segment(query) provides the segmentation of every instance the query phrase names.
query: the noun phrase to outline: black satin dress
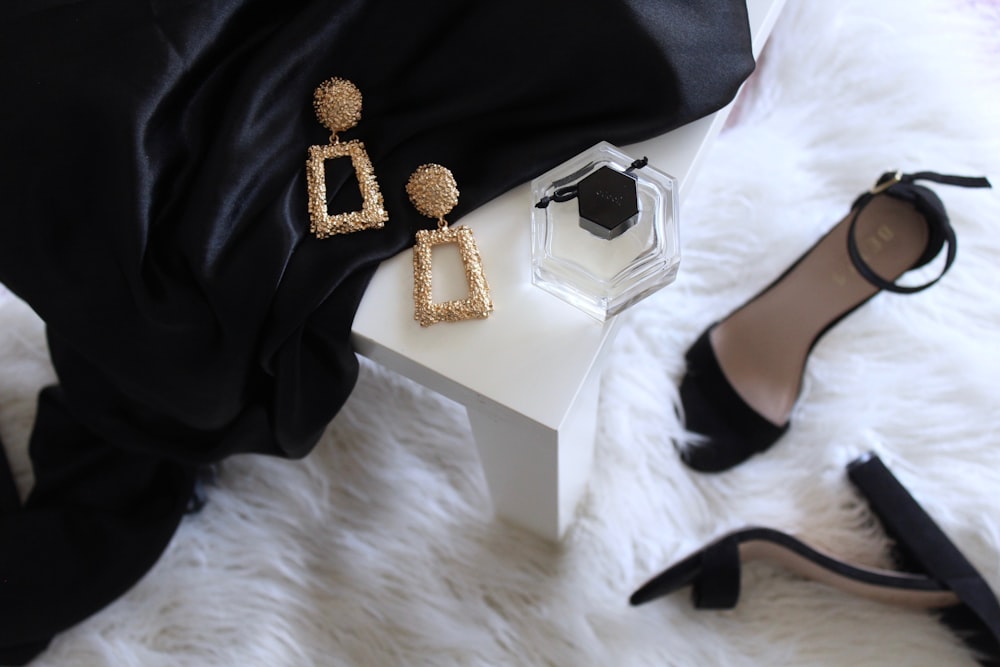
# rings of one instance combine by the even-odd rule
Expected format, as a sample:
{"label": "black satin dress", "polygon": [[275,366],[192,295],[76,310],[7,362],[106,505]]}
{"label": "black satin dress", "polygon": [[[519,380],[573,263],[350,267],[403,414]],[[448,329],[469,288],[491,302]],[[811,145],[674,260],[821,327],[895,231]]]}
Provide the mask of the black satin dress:
{"label": "black satin dress", "polygon": [[[0,664],[27,662],[57,634],[115,599],[150,569],[169,542],[190,500],[198,467],[238,452],[304,457],[351,392],[359,368],[348,337],[355,310],[377,263],[410,246],[417,228],[434,225],[408,204],[403,185],[416,165],[435,161],[453,170],[462,194],[451,220],[603,139],[622,144],[654,136],[726,105],[753,67],[745,7],[738,1],[441,0],[437,2],[241,0],[4,0],[0,9],[0,280],[43,318],[59,385],[43,390],[29,447],[36,483],[22,503],[0,448]],[[330,139],[311,109],[312,90],[331,75],[350,79],[365,95],[361,122],[340,137],[365,141],[391,217],[385,228],[318,240],[309,235],[305,171],[308,147]],[[346,175],[331,188],[331,211],[356,209],[357,184]]]}

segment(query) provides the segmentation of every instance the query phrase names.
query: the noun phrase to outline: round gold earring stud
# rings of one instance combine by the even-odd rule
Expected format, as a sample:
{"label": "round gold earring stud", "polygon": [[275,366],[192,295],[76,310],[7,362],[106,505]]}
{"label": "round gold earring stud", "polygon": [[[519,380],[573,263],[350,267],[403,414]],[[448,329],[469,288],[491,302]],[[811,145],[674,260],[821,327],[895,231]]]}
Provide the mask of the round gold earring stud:
{"label": "round gold earring stud", "polygon": [[438,220],[443,227],[446,223],[443,218],[458,204],[459,192],[455,178],[450,170],[438,164],[426,164],[417,168],[411,175],[405,187],[407,193],[412,204],[422,215]]}
{"label": "round gold earring stud", "polygon": [[359,89],[350,81],[337,77],[333,77],[323,82],[315,89],[313,104],[318,119],[335,137],[338,132],[342,132],[353,127],[360,121],[363,96]]}

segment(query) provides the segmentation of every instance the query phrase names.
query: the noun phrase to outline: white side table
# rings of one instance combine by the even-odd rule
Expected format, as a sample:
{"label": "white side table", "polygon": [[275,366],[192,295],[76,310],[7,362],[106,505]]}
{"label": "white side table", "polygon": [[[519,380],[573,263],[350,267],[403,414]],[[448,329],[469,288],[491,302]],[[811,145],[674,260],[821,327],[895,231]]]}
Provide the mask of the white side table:
{"label": "white side table", "polygon": [[[475,230],[496,310],[488,319],[436,325],[424,330],[413,318],[411,252],[404,252],[384,262],[376,272],[355,316],[352,341],[359,353],[466,406],[496,514],[551,540],[558,540],[569,525],[588,478],[593,456],[599,379],[604,353],[616,330],[616,319],[603,324],[530,283],[530,184],[522,184],[469,214],[459,221]],[[678,178],[681,206],[703,156],[723,126],[730,107],[646,142],[624,147],[626,154],[649,157],[650,163]],[[754,55],[758,56],[785,0],[748,0]]]}

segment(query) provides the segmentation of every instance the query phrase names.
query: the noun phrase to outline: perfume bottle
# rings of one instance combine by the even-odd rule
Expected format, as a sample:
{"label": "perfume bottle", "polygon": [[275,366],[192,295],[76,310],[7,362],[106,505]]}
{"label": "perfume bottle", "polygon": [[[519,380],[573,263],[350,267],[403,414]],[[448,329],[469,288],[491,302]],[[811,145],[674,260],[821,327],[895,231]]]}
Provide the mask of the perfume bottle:
{"label": "perfume bottle", "polygon": [[568,302],[601,321],[607,320],[674,281],[681,263],[678,224],[677,179],[640,160],[631,158],[609,143],[602,142],[532,181],[532,283]]}

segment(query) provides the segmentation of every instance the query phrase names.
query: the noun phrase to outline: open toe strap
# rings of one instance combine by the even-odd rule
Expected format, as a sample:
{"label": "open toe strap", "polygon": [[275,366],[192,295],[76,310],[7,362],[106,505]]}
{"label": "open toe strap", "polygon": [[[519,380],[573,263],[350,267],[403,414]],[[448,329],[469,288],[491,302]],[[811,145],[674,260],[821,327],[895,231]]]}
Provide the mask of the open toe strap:
{"label": "open toe strap", "polygon": [[[986,178],[944,175],[933,172],[921,172],[910,174],[888,172],[883,174],[872,189],[857,199],[853,205],[853,213],[847,237],[848,252],[851,262],[863,278],[880,289],[897,293],[908,294],[924,290],[938,282],[954,262],[957,251],[957,239],[942,202],[930,189],[920,185],[915,185],[915,181],[921,180],[962,187],[977,188],[991,188],[991,184]],[[932,260],[944,245],[946,254],[944,267],[936,278],[924,284],[912,286],[901,285],[883,278],[866,263],[858,246],[855,232],[861,212],[876,196],[883,194],[912,203],[927,221],[930,234],[926,251],[912,268],[916,268]]]}
{"label": "open toe strap", "polygon": [[632,594],[629,601],[633,605],[640,605],[688,586],[692,586],[692,602],[697,609],[730,609],[735,607],[739,597],[741,581],[740,571],[741,567],[739,546],[741,537],[738,532],[723,537],[681,560],[648,581]]}
{"label": "open toe strap", "polygon": [[741,578],[741,562],[739,548],[740,540],[736,535],[730,535],[710,545],[701,552],[700,574],[694,582],[692,589],[692,598],[694,607],[704,609],[730,609],[736,606],[740,594]]}

